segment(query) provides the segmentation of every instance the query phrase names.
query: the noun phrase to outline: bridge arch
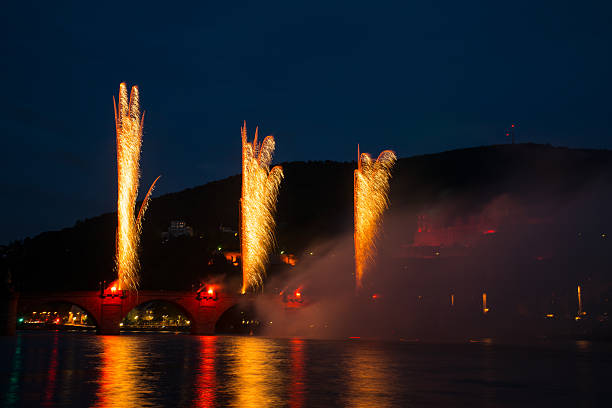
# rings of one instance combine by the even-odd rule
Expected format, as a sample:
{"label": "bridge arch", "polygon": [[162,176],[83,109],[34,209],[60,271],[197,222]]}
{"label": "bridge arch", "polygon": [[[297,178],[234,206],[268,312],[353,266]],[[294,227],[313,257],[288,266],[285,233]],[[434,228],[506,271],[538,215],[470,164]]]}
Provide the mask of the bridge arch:
{"label": "bridge arch", "polygon": [[[186,326],[191,327],[196,317],[193,310],[190,310],[190,307],[183,302],[172,299],[151,297],[151,298],[140,299],[124,309],[121,317],[124,329],[129,322],[128,321],[131,313],[136,311],[138,317],[134,323],[139,320],[139,322],[142,326],[142,320],[148,317],[146,312],[148,305],[164,305],[165,309],[167,304],[176,310],[168,313],[172,313],[177,311],[181,313],[177,315],[179,320],[181,315],[185,318]],[[154,315],[151,316],[151,321],[155,319]],[[178,327],[178,324],[174,325]]]}
{"label": "bridge arch", "polygon": [[18,317],[25,316],[31,316],[33,311],[39,313],[42,311],[52,311],[62,305],[75,306],[80,309],[86,314],[88,322],[95,327],[99,327],[99,316],[96,312],[96,307],[77,300],[66,298],[49,298],[51,299],[42,298],[40,299],[26,299],[28,300],[18,302],[17,315]]}
{"label": "bridge arch", "polygon": [[256,330],[258,319],[252,302],[239,302],[232,305],[228,305],[219,315],[215,322],[214,331],[217,334],[247,334],[253,331],[254,327]]}

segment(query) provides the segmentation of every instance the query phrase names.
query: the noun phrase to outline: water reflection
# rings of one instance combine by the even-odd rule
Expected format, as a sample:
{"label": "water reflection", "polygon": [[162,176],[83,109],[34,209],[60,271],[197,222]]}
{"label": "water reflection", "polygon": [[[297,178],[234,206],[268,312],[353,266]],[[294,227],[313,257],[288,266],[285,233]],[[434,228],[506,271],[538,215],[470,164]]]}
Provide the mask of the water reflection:
{"label": "water reflection", "polygon": [[590,341],[582,340],[578,340],[575,342],[577,350],[582,352],[586,352],[590,351],[591,346],[591,342]]}
{"label": "water reflection", "polygon": [[50,359],[49,366],[47,372],[47,379],[45,387],[43,406],[53,406],[53,399],[55,391],[56,386],[56,382],[58,367],[58,335],[56,332],[53,337],[52,347],[50,355]]}
{"label": "water reflection", "polygon": [[[498,383],[498,379],[496,375],[495,364],[496,366],[496,356],[494,351],[492,339],[483,339],[482,341],[483,347],[479,350],[482,360],[481,372],[483,384],[493,384]],[[495,407],[496,396],[498,391],[497,387],[489,386],[484,388],[481,394],[482,402],[482,407]]]}
{"label": "water reflection", "polygon": [[210,336],[204,336],[199,338],[200,342],[200,362],[197,373],[196,388],[196,393],[194,405],[198,407],[211,407],[215,406],[215,401],[216,397],[215,392],[217,386],[216,375],[216,358],[217,338]]}
{"label": "water reflection", "polygon": [[576,386],[584,396],[581,402],[586,406],[597,406],[595,399],[594,401],[592,390],[596,388],[595,382],[592,376],[592,363],[589,358],[589,352],[592,351],[592,342],[584,340],[579,340],[575,342],[577,352],[575,359],[575,368],[574,373]]}
{"label": "water reflection", "polygon": [[15,406],[18,400],[18,392],[19,388],[23,362],[22,340],[21,336],[17,336],[13,358],[11,373],[9,379],[8,389],[5,398],[5,402],[4,406],[8,407]]}
{"label": "water reflection", "polygon": [[346,406],[355,407],[385,407],[392,406],[391,395],[391,389],[394,379],[390,370],[391,364],[384,352],[379,348],[354,345],[347,350],[346,363],[346,367],[348,379],[346,400]]}
{"label": "water reflection", "polygon": [[290,342],[291,370],[291,382],[289,392],[289,404],[290,408],[301,408],[305,406],[305,371],[304,340],[300,339],[292,339]]}
{"label": "water reflection", "polygon": [[97,407],[139,407],[152,405],[150,400],[152,395],[151,386],[151,379],[143,378],[146,372],[145,359],[152,356],[145,356],[141,349],[143,343],[141,339],[136,336],[101,336],[100,341],[102,347],[101,358],[101,372],[99,378],[99,384]]}
{"label": "water reflection", "polygon": [[551,348],[464,344],[454,345],[401,344],[361,341],[288,340],[244,337],[205,337],[145,334],[107,337],[81,334],[33,333],[19,335],[12,339],[0,338],[0,365],[4,370],[5,381],[0,383],[0,406],[65,406],[69,407],[218,406],[262,407],[350,406],[357,407],[412,406],[604,406],[609,402],[607,373],[612,369],[612,345],[583,342]]}
{"label": "water reflection", "polygon": [[283,358],[282,352],[276,344],[268,339],[248,337],[237,337],[232,340],[232,346],[229,351],[234,363],[230,367],[230,381],[229,392],[232,397],[231,405],[238,407],[277,407],[285,404],[284,391],[285,376],[280,368]]}

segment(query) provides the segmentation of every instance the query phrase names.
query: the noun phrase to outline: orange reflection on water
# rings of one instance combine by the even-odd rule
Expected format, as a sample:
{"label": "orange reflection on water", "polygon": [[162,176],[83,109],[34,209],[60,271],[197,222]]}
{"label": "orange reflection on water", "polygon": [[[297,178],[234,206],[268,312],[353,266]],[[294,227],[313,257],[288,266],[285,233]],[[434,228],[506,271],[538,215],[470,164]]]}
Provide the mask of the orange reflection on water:
{"label": "orange reflection on water", "polygon": [[353,407],[389,407],[394,405],[391,400],[392,391],[391,389],[394,379],[392,374],[389,369],[391,365],[384,352],[379,349],[360,347],[351,347],[347,355],[348,389],[346,406]]}
{"label": "orange reflection on water", "polygon": [[154,391],[147,388],[151,381],[146,381],[145,356],[141,349],[142,340],[135,336],[101,336],[100,338],[103,349],[101,371],[98,390],[96,407],[139,407],[153,405],[149,398]]}
{"label": "orange reflection on water", "polygon": [[200,363],[198,371],[196,383],[196,395],[194,405],[198,407],[211,407],[215,406],[215,391],[217,386],[216,379],[216,362],[215,364],[216,344],[217,338],[212,336],[203,336],[199,338],[200,342]]}
{"label": "orange reflection on water", "polygon": [[238,337],[233,340],[231,354],[236,359],[231,366],[230,373],[231,383],[228,391],[234,396],[230,406],[259,408],[264,407],[277,407],[285,405],[284,392],[284,376],[279,367],[282,356],[275,344],[268,339],[249,337]]}
{"label": "orange reflection on water", "polygon": [[292,339],[290,342],[291,364],[291,379],[289,399],[289,408],[301,408],[305,406],[305,372],[304,341],[301,339]]}

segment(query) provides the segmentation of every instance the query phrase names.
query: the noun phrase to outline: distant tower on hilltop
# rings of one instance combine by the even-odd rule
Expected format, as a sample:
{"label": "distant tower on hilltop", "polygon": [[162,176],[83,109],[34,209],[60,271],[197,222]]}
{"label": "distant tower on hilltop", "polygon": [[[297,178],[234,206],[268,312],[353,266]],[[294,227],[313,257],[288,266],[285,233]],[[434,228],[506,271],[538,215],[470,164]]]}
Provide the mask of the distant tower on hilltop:
{"label": "distant tower on hilltop", "polygon": [[510,128],[508,129],[506,133],[506,137],[510,137],[511,139],[511,144],[514,144],[515,142],[515,128],[516,130],[515,124],[511,124]]}

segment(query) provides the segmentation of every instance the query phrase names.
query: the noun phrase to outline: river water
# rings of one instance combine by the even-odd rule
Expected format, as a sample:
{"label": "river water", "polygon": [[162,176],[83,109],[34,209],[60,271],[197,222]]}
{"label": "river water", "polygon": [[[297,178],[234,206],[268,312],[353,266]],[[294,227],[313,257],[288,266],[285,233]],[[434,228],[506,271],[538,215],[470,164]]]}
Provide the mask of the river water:
{"label": "river water", "polygon": [[432,344],[372,341],[349,339],[335,341],[228,336],[193,336],[186,334],[123,334],[119,336],[97,336],[91,333],[21,332],[16,336],[0,338],[1,406],[132,407],[163,406],[207,407],[218,406],[254,407],[324,407],[343,406],[366,407],[441,407],[460,406],[483,407],[516,406],[612,406],[612,395],[609,376],[612,372],[612,348],[610,344],[584,342],[553,343],[509,346],[487,342],[456,344]]}

